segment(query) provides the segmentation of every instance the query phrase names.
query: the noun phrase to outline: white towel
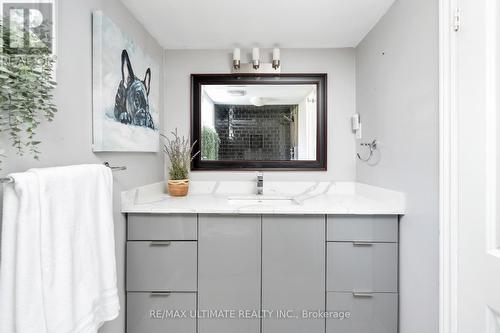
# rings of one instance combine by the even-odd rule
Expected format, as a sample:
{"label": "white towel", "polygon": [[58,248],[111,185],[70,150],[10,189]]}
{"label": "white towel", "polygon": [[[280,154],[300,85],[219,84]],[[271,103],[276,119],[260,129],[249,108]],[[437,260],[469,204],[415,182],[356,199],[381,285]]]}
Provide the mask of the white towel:
{"label": "white towel", "polygon": [[31,332],[46,332],[41,283],[40,240],[40,232],[38,180],[35,174],[29,172],[10,175],[15,179],[15,183],[5,185],[4,192],[2,227],[2,237],[0,259],[0,332],[4,333]]}
{"label": "white towel", "polygon": [[112,177],[110,169],[99,165],[76,166],[31,170],[24,174],[14,174],[15,183],[6,186],[4,196],[4,209],[2,241],[2,259],[0,269],[0,332],[25,333],[95,333],[104,322],[116,318],[119,311],[119,302],[117,294],[114,231],[112,209]]}

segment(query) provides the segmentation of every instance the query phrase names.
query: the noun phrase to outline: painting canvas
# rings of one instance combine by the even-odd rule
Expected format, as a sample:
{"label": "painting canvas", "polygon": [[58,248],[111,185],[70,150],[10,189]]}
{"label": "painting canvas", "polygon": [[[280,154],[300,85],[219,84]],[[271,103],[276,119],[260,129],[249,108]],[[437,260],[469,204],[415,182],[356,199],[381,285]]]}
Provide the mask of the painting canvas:
{"label": "painting canvas", "polygon": [[99,10],[93,13],[93,151],[154,152],[159,151],[159,65],[149,56],[113,22]]}

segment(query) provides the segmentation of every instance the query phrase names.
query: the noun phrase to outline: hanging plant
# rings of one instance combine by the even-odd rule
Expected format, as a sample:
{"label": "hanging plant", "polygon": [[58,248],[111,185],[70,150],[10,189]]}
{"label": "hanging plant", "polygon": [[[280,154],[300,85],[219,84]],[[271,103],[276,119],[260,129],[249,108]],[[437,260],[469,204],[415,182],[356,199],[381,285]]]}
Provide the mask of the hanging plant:
{"label": "hanging plant", "polygon": [[[41,142],[36,138],[36,130],[44,119],[52,121],[57,110],[54,102],[54,89],[56,85],[53,78],[55,60],[51,53],[44,53],[24,55],[16,55],[4,49],[0,56],[0,135],[7,135],[11,144],[16,150],[19,155],[30,154],[37,160],[41,151],[37,148]],[[4,30],[0,22],[0,33]],[[7,45],[5,39],[3,45]]]}

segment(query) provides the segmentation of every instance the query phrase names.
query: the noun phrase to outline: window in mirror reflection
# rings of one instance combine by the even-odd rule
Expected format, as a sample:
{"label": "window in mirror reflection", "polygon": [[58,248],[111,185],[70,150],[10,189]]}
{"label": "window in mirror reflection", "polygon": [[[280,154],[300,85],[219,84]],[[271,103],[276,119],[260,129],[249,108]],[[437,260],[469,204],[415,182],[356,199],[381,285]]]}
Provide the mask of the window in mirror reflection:
{"label": "window in mirror reflection", "polygon": [[292,160],[316,160],[317,98],[317,85],[273,85],[263,84],[261,85],[203,85],[201,100],[201,122],[202,126],[201,145],[201,159],[206,160],[254,160],[269,161]]}

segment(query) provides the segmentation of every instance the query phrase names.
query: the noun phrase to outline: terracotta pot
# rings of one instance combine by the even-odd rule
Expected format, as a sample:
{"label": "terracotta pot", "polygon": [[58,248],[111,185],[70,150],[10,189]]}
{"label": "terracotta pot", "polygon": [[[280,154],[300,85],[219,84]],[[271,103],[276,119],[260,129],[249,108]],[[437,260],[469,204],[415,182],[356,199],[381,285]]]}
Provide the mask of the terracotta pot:
{"label": "terracotta pot", "polygon": [[185,196],[188,194],[189,186],[189,179],[184,179],[182,180],[169,180],[168,183],[168,191],[171,196]]}

